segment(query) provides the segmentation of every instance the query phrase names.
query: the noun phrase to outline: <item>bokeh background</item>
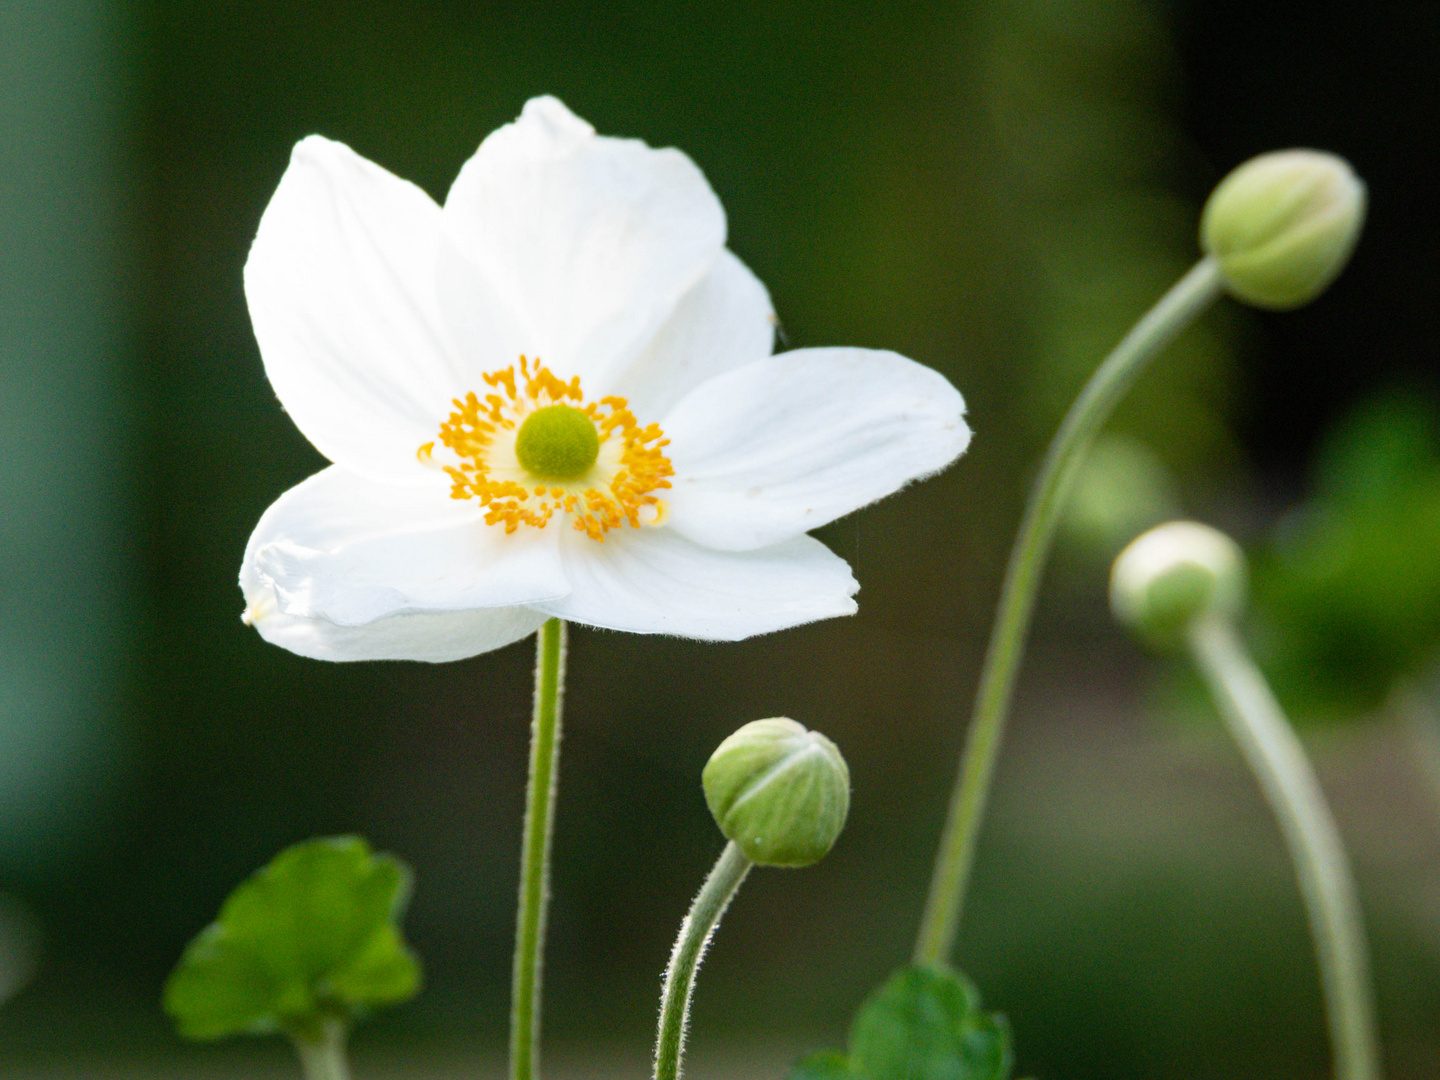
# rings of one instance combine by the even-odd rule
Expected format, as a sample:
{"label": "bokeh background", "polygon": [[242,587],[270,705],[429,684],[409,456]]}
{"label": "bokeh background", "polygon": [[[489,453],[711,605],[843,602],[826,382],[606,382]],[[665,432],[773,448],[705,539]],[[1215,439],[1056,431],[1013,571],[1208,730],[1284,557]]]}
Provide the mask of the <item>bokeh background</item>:
{"label": "bokeh background", "polygon": [[1257,151],[1302,144],[1344,153],[1371,186],[1371,221],[1351,267],[1326,296],[1300,313],[1258,316],[1225,302],[1147,374],[1094,459],[1047,584],[957,960],[1013,1022],[1022,1072],[1042,1077],[1321,1077],[1329,1070],[1316,974],[1288,864],[1264,805],[1185,669],[1144,656],[1111,626],[1102,599],[1109,557],[1146,523],[1181,512],[1229,528],[1255,555],[1253,640],[1306,733],[1355,858],[1372,934],[1390,1076],[1440,1078],[1440,728],[1432,668],[1440,641],[1440,241],[1435,193],[1440,4],[1167,3],[1150,0],[768,0],[482,2],[451,0],[0,0],[0,999],[0,1077],[293,1075],[279,1040],[196,1050],[180,1044],[157,1006],[164,975],[232,886],[289,842],[354,831],[413,864],[418,884],[406,928],[427,965],[425,994],[359,1030],[356,1075],[461,1075],[497,1065],[503,1048],[531,659],[528,643],[452,665],[311,663],[266,645],[240,624],[236,569],[249,531],[268,502],[321,465],[266,385],[241,294],[245,250],[296,139],[320,131],[442,196],[473,147],[535,93],[554,92],[601,131],[683,148],[703,168],[730,214],[730,245],[770,286],[789,344],[891,347],[945,372],[966,394],[977,438],[952,471],[821,531],[864,583],[858,617],[728,646],[574,631],[549,954],[547,1037],[562,1072],[645,1076],[659,975],[681,915],[721,843],[700,799],[698,773],[714,744],[746,719],[785,713],[828,732],[847,753],[856,786],[850,826],[833,854],[811,872],[753,874],[706,963],[691,1029],[694,1076],[780,1076],[802,1051],[842,1043],[848,1014],[909,951],[1003,561],[1031,469],[1069,399],[1106,348],[1192,259],[1199,203],[1226,170]]}

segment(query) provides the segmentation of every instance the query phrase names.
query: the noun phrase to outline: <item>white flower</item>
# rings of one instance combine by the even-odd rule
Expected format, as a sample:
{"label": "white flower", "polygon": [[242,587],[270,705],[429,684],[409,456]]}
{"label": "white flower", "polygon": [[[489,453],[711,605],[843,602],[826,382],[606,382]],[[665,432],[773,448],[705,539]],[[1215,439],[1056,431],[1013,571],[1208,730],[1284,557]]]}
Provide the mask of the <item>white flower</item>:
{"label": "white flower", "polygon": [[518,121],[490,134],[453,184],[442,210],[422,191],[336,143],[314,136],[301,142],[262,219],[245,271],[246,297],[268,377],[296,425],[333,464],[284,494],[261,517],[240,570],[246,615],[265,639],[305,656],[337,660],[400,658],[443,661],[494,649],[531,633],[551,615],[602,628],[728,641],[855,611],[856,584],[844,562],[806,533],[952,462],[969,442],[961,396],[941,375],[888,351],[807,348],[772,357],[774,317],[766,289],[725,246],[725,213],[699,170],[682,152],[599,136],[551,96],[530,100]]}

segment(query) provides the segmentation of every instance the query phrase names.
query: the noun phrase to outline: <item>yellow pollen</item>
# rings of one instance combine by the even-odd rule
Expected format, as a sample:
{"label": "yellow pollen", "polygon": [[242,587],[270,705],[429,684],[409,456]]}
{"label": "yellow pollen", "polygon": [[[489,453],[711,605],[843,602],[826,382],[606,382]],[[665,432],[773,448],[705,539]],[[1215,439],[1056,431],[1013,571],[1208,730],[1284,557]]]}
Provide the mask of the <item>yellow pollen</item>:
{"label": "yellow pollen", "polygon": [[[455,409],[439,427],[438,442],[453,452],[459,463],[442,465],[452,482],[452,499],[476,498],[485,509],[487,524],[503,524],[508,534],[523,525],[544,528],[556,514],[569,517],[573,528],[602,543],[606,532],[625,524],[635,528],[664,523],[667,508],[655,492],[669,487],[673,469],[662,449],[670,443],[657,424],[639,425],[624,398],[609,396],[586,403],[578,375],[564,382],[537,361],[521,356],[517,365],[482,376],[491,391],[480,395],[472,391],[453,402]],[[515,454],[519,427],[538,410],[564,403],[593,422],[600,446],[598,457],[585,473],[573,480],[531,475]],[[429,466],[435,448],[433,441],[417,449],[417,459]]]}

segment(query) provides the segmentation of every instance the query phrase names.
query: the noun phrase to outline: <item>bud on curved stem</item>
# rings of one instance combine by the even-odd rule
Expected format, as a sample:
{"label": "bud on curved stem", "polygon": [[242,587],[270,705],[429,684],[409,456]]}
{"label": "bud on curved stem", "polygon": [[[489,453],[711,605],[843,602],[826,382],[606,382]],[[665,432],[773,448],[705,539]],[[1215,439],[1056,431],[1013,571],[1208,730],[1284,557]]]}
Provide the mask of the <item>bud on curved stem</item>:
{"label": "bud on curved stem", "polygon": [[832,741],[785,717],[749,722],[721,743],[704,768],[703,783],[707,803],[721,830],[729,840],[683,922],[664,977],[655,1056],[654,1080],[679,1080],[690,1003],[698,967],[719,920],[753,865],[800,867],[815,863],[829,851],[844,825],[849,803],[849,772],[842,757]]}
{"label": "bud on curved stem", "polygon": [[800,867],[811,865],[828,853],[842,829],[849,811],[849,769],[832,741],[790,719],[781,717],[747,723],[721,743],[702,772],[706,801],[722,833],[759,866]]}
{"label": "bud on curved stem", "polygon": [[1187,628],[1202,615],[1215,615],[1230,620],[1241,612],[1245,603],[1246,578],[1243,554],[1233,540],[1213,528],[1194,522],[1175,521],[1151,529],[1130,543],[1115,560],[1111,573],[1110,604],[1116,619],[1157,648],[1171,650],[1183,647]]}
{"label": "bud on curved stem", "polygon": [[1111,601],[1116,617],[1153,643],[1187,646],[1279,823],[1295,869],[1319,963],[1332,1042],[1335,1080],[1379,1080],[1379,1063],[1366,944],[1356,891],[1341,838],[1305,752],[1233,625],[1245,603],[1244,558],[1235,543],[1218,531],[1190,522],[1174,522],[1146,532],[1119,555],[1112,572]]}
{"label": "bud on curved stem", "polygon": [[1332,154],[1298,149],[1263,154],[1239,166],[1224,179],[1207,202],[1201,221],[1202,249],[1219,259],[1228,291],[1241,300],[1262,308],[1282,310],[1301,306],[1317,297],[1338,275],[1350,257],[1362,227],[1366,205],[1365,187],[1346,161]]}

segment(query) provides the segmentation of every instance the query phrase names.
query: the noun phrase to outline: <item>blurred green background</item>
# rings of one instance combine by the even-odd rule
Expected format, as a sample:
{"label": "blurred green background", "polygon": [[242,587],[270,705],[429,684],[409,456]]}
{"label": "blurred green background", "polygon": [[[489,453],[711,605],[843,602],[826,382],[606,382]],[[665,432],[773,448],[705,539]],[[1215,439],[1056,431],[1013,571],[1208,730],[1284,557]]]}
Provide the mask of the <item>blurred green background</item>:
{"label": "blurred green background", "polygon": [[1042,605],[958,959],[1013,1024],[1022,1073],[1048,1077],[1320,1077],[1328,1072],[1318,986],[1288,863],[1259,796],[1185,672],[1146,659],[1111,627],[1102,599],[1108,558],[1129,535],[1172,509],[1227,527],[1256,553],[1255,641],[1309,737],[1355,859],[1374,940],[1383,1033],[1392,1077],[1440,1078],[1440,699],[1425,675],[1440,643],[1440,341],[1434,89],[1440,4],[1166,4],[1137,0],[1004,0],[459,3],[455,0],[0,0],[0,998],[30,979],[0,1010],[0,1077],[201,1074],[288,1075],[278,1044],[187,1052],[157,1008],[163,976],[234,884],[285,845],[314,834],[358,831],[415,866],[418,886],[407,927],[428,968],[425,994],[356,1036],[359,1077],[423,1051],[461,1072],[503,1049],[531,659],[528,643],[453,665],[321,665],[269,647],[239,623],[238,564],[250,529],[271,500],[322,464],[269,391],[249,327],[239,276],[250,238],[296,139],[315,131],[338,139],[439,197],[481,138],[538,93],[554,93],[603,132],[683,148],[704,170],[730,214],[730,245],[771,288],[788,344],[890,347],[943,371],[966,395],[977,439],[952,471],[822,531],[863,582],[860,616],[732,646],[574,631],[548,966],[547,1038],[574,1073],[644,1075],[661,970],[680,917],[721,843],[700,799],[699,770],[717,742],[746,719],[785,713],[830,734],[846,752],[856,784],[850,827],[814,871],[756,873],[730,914],[702,976],[691,1041],[694,1075],[780,1075],[799,1052],[840,1041],[853,1006],[908,954],[1002,566],[1030,470],[1069,400],[1106,348],[1192,259],[1199,202],[1226,170],[1257,151],[1306,144],[1346,154],[1371,186],[1372,218],[1351,269],[1319,303],[1294,314],[1260,317],[1223,304],[1144,378],[1086,480]]}

